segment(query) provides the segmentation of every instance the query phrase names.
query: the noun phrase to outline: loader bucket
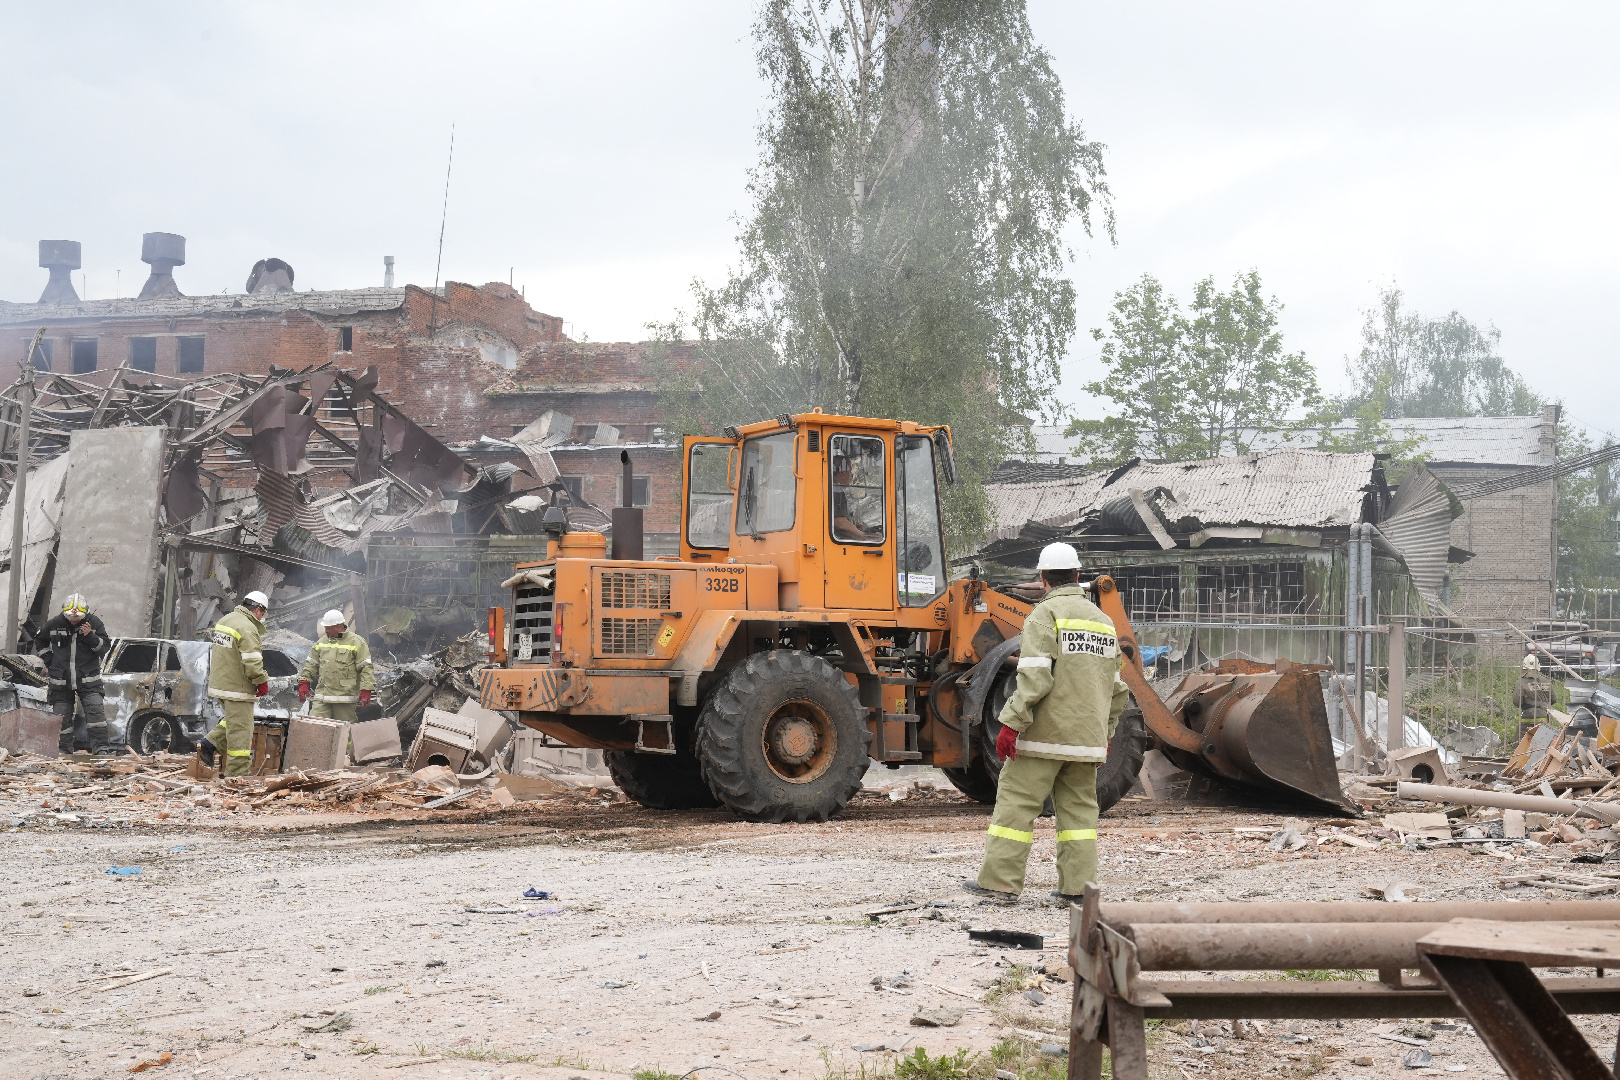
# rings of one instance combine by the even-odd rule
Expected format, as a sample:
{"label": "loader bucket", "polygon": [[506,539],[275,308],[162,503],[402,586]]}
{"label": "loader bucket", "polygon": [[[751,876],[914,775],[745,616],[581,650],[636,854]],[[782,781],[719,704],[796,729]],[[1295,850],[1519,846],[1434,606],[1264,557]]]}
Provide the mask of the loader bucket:
{"label": "loader bucket", "polygon": [[1359,816],[1359,809],[1342,793],[1323,695],[1320,667],[1279,660],[1274,667],[1241,660],[1222,662],[1216,669],[1189,674],[1165,704],[1177,720],[1203,737],[1205,750],[1200,755],[1167,747],[1166,754],[1181,767],[1263,791],[1307,801],[1334,812]]}

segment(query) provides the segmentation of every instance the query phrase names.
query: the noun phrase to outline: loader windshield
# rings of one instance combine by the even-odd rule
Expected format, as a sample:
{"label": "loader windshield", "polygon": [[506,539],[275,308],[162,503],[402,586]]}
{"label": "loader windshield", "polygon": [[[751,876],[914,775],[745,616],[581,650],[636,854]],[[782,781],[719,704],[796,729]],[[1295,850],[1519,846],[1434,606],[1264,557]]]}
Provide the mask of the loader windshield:
{"label": "loader windshield", "polygon": [[747,441],[744,446],[738,484],[736,530],[739,535],[752,536],[792,529],[795,520],[797,484],[794,468],[795,432],[789,430]]}
{"label": "loader windshield", "polygon": [[898,591],[902,606],[924,606],[933,600],[947,583],[932,441],[922,436],[899,436],[896,440],[896,527],[898,534]]}

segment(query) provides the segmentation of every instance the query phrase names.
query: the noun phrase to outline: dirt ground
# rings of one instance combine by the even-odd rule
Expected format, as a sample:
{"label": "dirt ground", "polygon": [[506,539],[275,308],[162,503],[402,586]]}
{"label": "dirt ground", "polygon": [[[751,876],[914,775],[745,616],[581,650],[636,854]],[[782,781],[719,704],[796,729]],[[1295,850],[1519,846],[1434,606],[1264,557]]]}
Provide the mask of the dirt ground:
{"label": "dirt ground", "polygon": [[[82,802],[41,812],[38,797],[12,793],[0,803],[4,839],[0,1051],[6,1077],[112,1077],[170,1055],[152,1074],[204,1077],[623,1077],[641,1071],[720,1077],[870,1077],[893,1072],[894,1050],[996,1052],[1007,1076],[1062,1076],[1063,1061],[1039,1054],[1042,1039],[1064,1044],[1070,987],[1038,973],[1062,963],[1068,912],[1047,897],[1055,882],[1051,820],[1039,824],[1026,896],[1013,908],[978,903],[957,884],[976,870],[988,810],[953,793],[919,792],[898,803],[871,791],[827,825],[784,826],[741,824],[722,812],[663,813],[582,794],[493,811],[247,815],[198,806],[161,822]],[[1364,890],[1402,881],[1411,899],[1569,899],[1571,894],[1498,890],[1492,878],[1531,865],[1563,866],[1557,847],[1516,860],[1459,848],[1415,852],[1389,841],[1370,849],[1321,840],[1332,827],[1306,820],[1310,844],[1292,853],[1268,849],[1263,827],[1284,822],[1277,815],[1129,800],[1102,820],[1100,885],[1109,899],[1365,899]],[[1494,1060],[1466,1027],[1410,1022],[1275,1022],[1241,1040],[1209,1024],[1151,1032],[1153,1075],[1171,1080],[1235,1076],[1409,1077],[1401,1062],[1415,1033],[1434,1056],[1430,1070],[1495,1076]],[[1043,953],[971,945],[966,926],[1024,930],[1047,935]],[[1602,1053],[1613,1055],[1615,1018],[1580,1021]],[[919,1008],[963,1009],[954,1027],[911,1026]],[[933,905],[872,919],[867,913],[908,902]],[[553,893],[549,900],[520,899],[528,887]]]}

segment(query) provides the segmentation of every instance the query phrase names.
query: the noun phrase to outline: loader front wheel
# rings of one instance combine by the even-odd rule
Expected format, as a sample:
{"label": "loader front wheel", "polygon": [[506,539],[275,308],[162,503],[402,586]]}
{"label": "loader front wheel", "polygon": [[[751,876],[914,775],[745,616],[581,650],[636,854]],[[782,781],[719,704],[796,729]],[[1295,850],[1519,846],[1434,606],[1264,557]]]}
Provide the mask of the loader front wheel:
{"label": "loader front wheel", "polygon": [[642,754],[630,751],[605,751],[604,758],[613,780],[627,797],[645,807],[660,810],[680,810],[716,807],[720,804],[703,780],[698,760],[689,754],[663,755]]}
{"label": "loader front wheel", "polygon": [[753,654],[731,671],[709,696],[698,724],[697,749],[703,775],[713,795],[743,819],[762,822],[823,821],[843,808],[858,790],[869,764],[868,749],[871,738],[856,687],[824,660],[798,650],[774,650]]}

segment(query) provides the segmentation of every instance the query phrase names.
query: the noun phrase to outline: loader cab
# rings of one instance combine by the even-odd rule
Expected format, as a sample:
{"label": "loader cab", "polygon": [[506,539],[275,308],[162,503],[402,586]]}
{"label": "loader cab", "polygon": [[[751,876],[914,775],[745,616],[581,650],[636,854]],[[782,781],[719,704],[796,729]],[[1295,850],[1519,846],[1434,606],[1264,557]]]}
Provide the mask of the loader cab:
{"label": "loader cab", "polygon": [[939,482],[955,475],[948,430],[895,421],[810,413],[729,430],[722,437],[687,437],[685,444],[682,556],[689,561],[771,563],[778,567],[780,610],[839,610],[883,612],[930,607],[940,598],[947,584]]}

